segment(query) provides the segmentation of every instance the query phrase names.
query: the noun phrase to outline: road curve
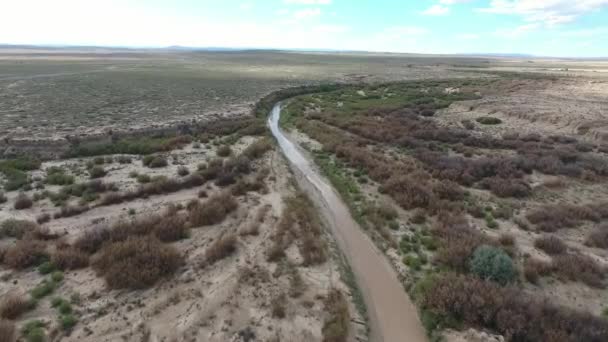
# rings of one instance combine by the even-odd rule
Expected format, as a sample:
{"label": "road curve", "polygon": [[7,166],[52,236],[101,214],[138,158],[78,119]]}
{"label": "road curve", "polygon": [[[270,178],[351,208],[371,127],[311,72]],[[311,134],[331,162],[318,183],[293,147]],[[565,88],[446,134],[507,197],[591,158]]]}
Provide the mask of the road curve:
{"label": "road curve", "polygon": [[329,183],[318,171],[298,146],[288,139],[282,132],[278,124],[281,111],[280,102],[273,109],[268,121],[271,130],[284,154],[293,167],[297,180],[310,196],[322,209],[322,213],[330,223],[332,231],[340,248],[348,260],[353,271],[364,298],[367,307],[371,330],[370,339],[374,342],[427,342],[427,337],[418,317],[416,308],[411,301],[398,279],[397,275],[383,254],[353,219],[347,207]]}

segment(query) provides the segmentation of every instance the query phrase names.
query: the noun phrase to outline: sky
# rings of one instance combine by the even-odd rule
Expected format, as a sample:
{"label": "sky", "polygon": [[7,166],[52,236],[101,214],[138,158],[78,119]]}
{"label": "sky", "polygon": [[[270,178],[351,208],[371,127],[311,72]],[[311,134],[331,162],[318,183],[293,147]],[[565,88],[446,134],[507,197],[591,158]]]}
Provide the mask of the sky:
{"label": "sky", "polygon": [[174,46],[295,49],[319,49],[448,54],[475,53],[517,53],[561,57],[608,57],[608,0],[250,0],[0,0],[0,44],[80,45],[139,47],[159,47]]}

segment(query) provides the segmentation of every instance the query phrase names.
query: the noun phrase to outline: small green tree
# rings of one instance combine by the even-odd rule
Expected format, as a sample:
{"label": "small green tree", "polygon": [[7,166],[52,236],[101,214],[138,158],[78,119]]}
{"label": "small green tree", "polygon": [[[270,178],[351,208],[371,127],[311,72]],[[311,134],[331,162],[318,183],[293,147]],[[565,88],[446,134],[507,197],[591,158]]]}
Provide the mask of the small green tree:
{"label": "small green tree", "polygon": [[500,249],[492,246],[482,245],[476,249],[470,261],[469,267],[470,271],[482,279],[495,281],[503,286],[513,281],[517,275],[516,269],[510,256]]}

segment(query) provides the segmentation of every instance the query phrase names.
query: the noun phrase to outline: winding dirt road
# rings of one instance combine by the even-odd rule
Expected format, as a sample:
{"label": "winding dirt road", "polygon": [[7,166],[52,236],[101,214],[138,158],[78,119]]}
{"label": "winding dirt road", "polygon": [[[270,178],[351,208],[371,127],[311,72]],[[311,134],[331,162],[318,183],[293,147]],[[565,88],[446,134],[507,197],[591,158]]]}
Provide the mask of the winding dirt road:
{"label": "winding dirt road", "polygon": [[416,308],[411,301],[400,283],[396,274],[385,257],[353,219],[347,207],[336,192],[314,166],[313,162],[306,158],[301,149],[284,135],[281,131],[278,124],[281,111],[280,103],[273,108],[269,121],[269,125],[284,154],[292,165],[298,181],[322,210],[323,214],[330,223],[332,231],[340,248],[347,258],[362,292],[368,312],[371,331],[371,341],[378,342],[382,341],[391,342],[423,342],[427,340],[424,330],[419,320]]}

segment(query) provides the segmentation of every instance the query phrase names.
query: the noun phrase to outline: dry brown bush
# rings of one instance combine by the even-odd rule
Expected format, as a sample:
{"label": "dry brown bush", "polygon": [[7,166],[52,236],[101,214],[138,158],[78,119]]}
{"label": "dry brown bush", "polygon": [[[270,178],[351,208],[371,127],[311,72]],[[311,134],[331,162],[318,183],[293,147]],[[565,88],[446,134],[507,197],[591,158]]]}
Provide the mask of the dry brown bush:
{"label": "dry brown bush", "polygon": [[232,153],[232,149],[227,145],[221,145],[217,150],[216,154],[221,157],[227,157],[231,155]]}
{"label": "dry brown bush", "polygon": [[533,284],[537,284],[540,277],[545,276],[551,273],[552,269],[551,264],[537,259],[528,258],[524,262],[524,271],[523,273],[526,280]]}
{"label": "dry brown bush", "polygon": [[490,177],[485,179],[481,182],[481,186],[489,190],[494,194],[499,197],[503,198],[510,197],[521,198],[529,196],[531,192],[531,188],[527,183],[522,180],[518,179],[507,179],[499,177]]}
{"label": "dry brown bush", "polygon": [[504,233],[499,236],[498,241],[500,245],[508,247],[514,246],[516,241],[514,235],[506,233]]}
{"label": "dry brown bush", "polygon": [[74,206],[70,205],[66,205],[61,207],[60,211],[57,212],[52,216],[56,219],[76,216],[89,210],[89,207],[86,205],[80,205]]}
{"label": "dry brown bush", "polygon": [[4,221],[0,225],[0,238],[9,237],[18,239],[22,239],[25,235],[34,231],[40,228],[37,223],[27,220],[9,219]]}
{"label": "dry brown bush", "polygon": [[605,224],[593,230],[587,237],[585,243],[588,246],[599,248],[608,249],[608,225]]}
{"label": "dry brown bush", "polygon": [[62,270],[73,270],[83,268],[89,266],[89,255],[82,251],[76,248],[72,247],[58,249],[55,252],[51,254],[51,262],[58,268]]}
{"label": "dry brown bush", "polygon": [[324,305],[326,316],[322,329],[323,338],[323,342],[346,342],[349,334],[350,316],[348,306],[345,296],[338,289],[332,289],[324,300]]}
{"label": "dry brown bush", "polygon": [[91,254],[97,252],[101,247],[104,243],[110,239],[110,231],[108,227],[102,226],[97,226],[93,228],[88,230],[81,236],[76,240],[74,246],[80,250]]}
{"label": "dry brown bush", "polygon": [[183,258],[175,248],[162,244],[156,237],[146,236],[135,236],[122,241],[106,244],[100,249],[100,255],[93,264],[98,273],[104,277],[109,287],[114,288],[124,288],[139,289],[148,287],[153,285],[159,280],[174,273],[183,263]]}
{"label": "dry brown bush", "polygon": [[4,295],[0,303],[0,318],[5,319],[14,320],[30,309],[30,303],[26,296],[13,293],[8,294]]}
{"label": "dry brown bush", "polygon": [[581,341],[598,342],[608,340],[608,321],[585,312],[577,311],[564,307],[554,305],[547,301],[537,300],[522,293],[519,289],[512,287],[502,287],[492,282],[483,281],[471,276],[465,276],[448,273],[441,276],[433,281],[423,292],[421,305],[424,309],[438,316],[461,320],[465,325],[482,326],[496,331],[504,336],[507,341],[535,342],[540,341],[559,341],[572,342]]}
{"label": "dry brown bush", "polygon": [[4,263],[11,268],[16,269],[24,269],[36,265],[49,256],[46,250],[46,244],[40,241],[30,240],[18,240],[16,244],[6,250],[4,257]]}
{"label": "dry brown bush", "polygon": [[415,179],[409,176],[395,176],[386,181],[380,188],[381,192],[388,194],[403,208],[407,210],[418,208],[428,208],[435,199],[435,197],[431,191],[429,186],[419,179]]}
{"label": "dry brown bush", "polygon": [[566,253],[567,249],[567,245],[559,238],[555,236],[551,235],[545,235],[534,240],[534,245],[535,247],[542,250],[548,254],[553,255]]}
{"label": "dry brown bush", "polygon": [[49,222],[51,219],[51,215],[48,213],[43,213],[39,215],[38,215],[36,219],[36,222],[39,224],[43,224]]}
{"label": "dry brown bush", "polygon": [[553,257],[552,265],[555,272],[562,280],[580,281],[591,287],[598,288],[604,288],[605,286],[604,281],[606,277],[606,269],[603,267],[590,257],[582,254],[562,254]]}
{"label": "dry brown bush", "polygon": [[14,323],[10,321],[6,320],[0,320],[0,342],[15,342],[16,340],[16,328]]}
{"label": "dry brown bush", "polygon": [[14,209],[19,210],[27,209],[32,207],[33,206],[33,202],[31,198],[29,197],[24,193],[19,193],[15,200],[14,205]]}
{"label": "dry brown bush", "polygon": [[206,265],[210,265],[216,262],[229,256],[235,252],[237,247],[237,240],[236,236],[232,235],[228,235],[219,238],[206,250],[205,255],[205,261]]}
{"label": "dry brown bush", "polygon": [[465,272],[468,267],[469,260],[476,248],[483,244],[490,244],[489,239],[470,226],[466,218],[460,215],[450,214],[444,214],[439,216],[438,222],[432,230],[433,234],[439,238],[441,246],[434,257],[437,261],[455,270]]}
{"label": "dry brown bush", "polygon": [[590,221],[597,222],[604,218],[608,218],[608,212],[602,208],[604,204],[596,205],[580,205],[580,206],[568,204],[556,204],[552,205],[546,205],[528,213],[526,217],[531,223],[536,225],[542,231],[549,232],[553,232],[563,228],[572,228],[577,226],[583,221]]}
{"label": "dry brown bush", "polygon": [[237,209],[238,203],[230,192],[223,192],[209,198],[207,201],[196,206],[190,211],[189,220],[193,227],[203,226],[216,224],[221,222],[226,218],[228,214]]}

